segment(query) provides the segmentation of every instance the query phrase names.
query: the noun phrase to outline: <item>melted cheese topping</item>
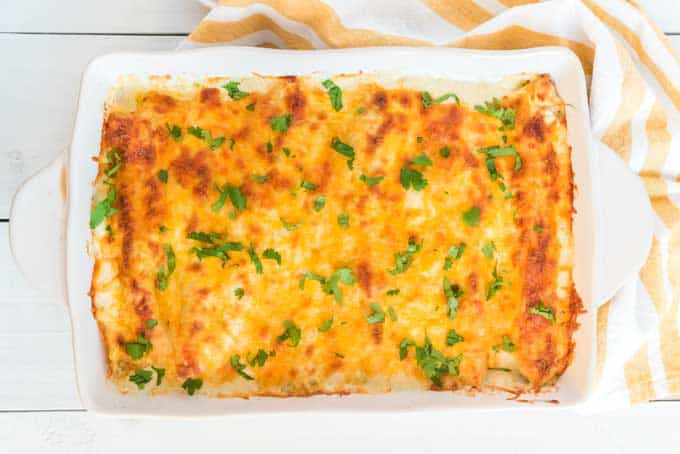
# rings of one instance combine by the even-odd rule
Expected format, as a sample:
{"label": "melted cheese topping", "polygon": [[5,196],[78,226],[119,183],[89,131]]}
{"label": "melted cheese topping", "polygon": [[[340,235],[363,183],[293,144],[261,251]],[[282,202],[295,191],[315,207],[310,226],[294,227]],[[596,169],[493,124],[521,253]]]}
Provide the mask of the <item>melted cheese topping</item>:
{"label": "melted cheese topping", "polygon": [[[446,82],[397,80],[383,85],[376,74],[334,77],[342,92],[343,109],[335,112],[326,89],[315,77],[247,78],[239,83],[244,97],[233,100],[221,86],[229,80],[214,79],[181,88],[160,83],[124,96],[117,93],[107,105],[93,208],[115,187],[114,212],[93,230],[92,252],[95,258],[91,297],[108,357],[110,379],[124,391],[138,391],[130,376],[146,370],[145,393],[180,389],[190,379],[202,379],[200,393],[224,396],[280,396],[424,389],[501,388],[516,391],[535,391],[554,382],[570,363],[576,318],[582,307],[572,282],[572,173],[564,106],[548,76],[524,76],[508,90],[497,108],[512,109],[515,126],[474,108],[480,93],[457,92],[462,101],[436,99],[445,94]],[[484,147],[514,147],[521,159],[521,168],[511,154],[493,159],[499,177],[493,180]],[[227,252],[229,260],[213,256],[198,257],[197,248],[209,249],[227,242],[239,242],[244,248]],[[420,174],[428,183],[422,190],[405,189],[402,174]],[[191,232],[216,233],[212,243],[188,238]],[[337,140],[353,148],[354,159],[337,151]],[[166,371],[160,387],[157,380],[150,366]],[[429,89],[434,100],[426,107],[421,87]],[[372,186],[360,177],[384,178]],[[466,245],[459,259],[451,246]],[[169,274],[169,255],[174,255],[174,270]],[[454,310],[449,309],[450,293],[455,293]],[[128,352],[142,346],[141,357]],[[259,274],[252,254],[262,262]],[[222,207],[215,205],[225,188]]]}

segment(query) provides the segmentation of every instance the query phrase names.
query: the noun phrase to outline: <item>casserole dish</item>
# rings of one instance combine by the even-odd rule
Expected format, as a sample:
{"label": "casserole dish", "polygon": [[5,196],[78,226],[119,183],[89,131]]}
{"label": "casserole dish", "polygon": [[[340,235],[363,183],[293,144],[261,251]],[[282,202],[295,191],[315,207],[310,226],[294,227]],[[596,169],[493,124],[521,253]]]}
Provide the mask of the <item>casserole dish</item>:
{"label": "casserole dish", "polygon": [[[576,258],[574,269],[575,284],[587,312],[580,317],[581,328],[575,333],[576,350],[571,366],[561,378],[556,389],[535,397],[537,402],[559,402],[564,405],[574,405],[586,400],[593,388],[596,352],[595,319],[597,306],[611,297],[618,287],[642,265],[651,244],[651,210],[641,184],[609,150],[593,148],[589,126],[585,79],[578,60],[568,49],[552,48],[507,52],[495,52],[441,49],[382,48],[305,52],[239,48],[213,48],[177,53],[123,54],[101,57],[91,63],[84,75],[77,119],[70,151],[65,161],[68,175],[68,214],[65,227],[65,257],[49,244],[63,244],[58,228],[48,236],[40,228],[48,223],[59,226],[60,201],[59,180],[62,164],[59,160],[24,187],[16,197],[12,213],[11,238],[15,255],[20,266],[29,276],[58,289],[62,282],[72,317],[77,377],[81,398],[86,408],[101,413],[198,416],[219,414],[323,410],[340,411],[475,408],[505,408],[517,405],[507,394],[481,394],[470,396],[459,393],[411,392],[379,395],[323,396],[296,398],[211,399],[202,397],[121,395],[106,379],[106,364],[97,326],[90,312],[89,292],[92,261],[86,247],[90,236],[88,222],[93,180],[97,169],[91,158],[98,151],[104,103],[112,87],[122,75],[146,76],[168,74],[194,80],[217,75],[240,77],[253,73],[269,75],[298,75],[316,72],[331,74],[340,73],[392,71],[407,75],[440,76],[458,80],[489,82],[504,76],[524,72],[550,74],[568,108],[569,141],[573,147],[572,162],[576,187],[574,227]],[[35,270],[46,267],[41,262],[54,263],[57,270],[63,267],[65,258],[65,280],[54,271],[41,278]],[[35,211],[37,198],[44,207],[46,197],[52,209]],[[617,228],[603,231],[604,220]],[[45,247],[36,246],[35,237],[45,240]],[[633,223],[629,218],[630,211],[638,215]],[[607,174],[606,184],[598,177]]]}

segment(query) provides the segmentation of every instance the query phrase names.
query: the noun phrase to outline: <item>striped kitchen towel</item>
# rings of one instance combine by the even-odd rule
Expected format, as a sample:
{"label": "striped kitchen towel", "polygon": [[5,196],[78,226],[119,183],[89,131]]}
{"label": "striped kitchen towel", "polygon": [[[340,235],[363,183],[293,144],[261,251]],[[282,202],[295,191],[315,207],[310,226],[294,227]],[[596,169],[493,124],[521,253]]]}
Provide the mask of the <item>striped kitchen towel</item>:
{"label": "striped kitchen towel", "polygon": [[302,49],[403,45],[416,46],[434,45],[480,49],[517,49],[551,45],[566,46],[578,55],[588,76],[593,134],[595,138],[615,151],[643,180],[655,211],[654,239],[650,256],[640,273],[598,312],[598,388],[592,406],[603,408],[622,406],[680,393],[680,340],[679,331],[680,283],[680,59],[665,36],[633,0],[381,0],[221,0],[184,43],[184,48],[217,44],[248,45]]}

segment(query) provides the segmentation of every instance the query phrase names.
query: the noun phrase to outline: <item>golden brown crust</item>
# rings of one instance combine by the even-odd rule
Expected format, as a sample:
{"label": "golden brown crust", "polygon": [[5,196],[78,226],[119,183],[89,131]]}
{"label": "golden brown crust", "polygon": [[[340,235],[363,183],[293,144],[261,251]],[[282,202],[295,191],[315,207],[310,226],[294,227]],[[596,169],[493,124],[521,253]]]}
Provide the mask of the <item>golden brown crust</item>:
{"label": "golden brown crust", "polygon": [[[134,111],[108,106],[103,127],[95,203],[103,199],[110,187],[116,188],[115,211],[94,232],[93,312],[102,333],[111,379],[124,390],[136,389],[127,378],[136,371],[152,366],[166,370],[162,389],[179,389],[186,378],[203,378],[205,393],[228,396],[298,396],[417,389],[491,389],[536,390],[555,381],[569,365],[574,347],[572,338],[582,306],[571,279],[573,188],[564,106],[548,76],[537,76],[504,98],[498,108],[514,110],[514,125],[499,130],[502,121],[463,102],[423,103],[419,90],[361,82],[343,90],[343,110],[335,112],[323,85],[307,77],[270,78],[242,99],[232,100],[224,89],[205,83],[188,96],[169,89],[146,90],[137,96]],[[425,348],[427,340],[449,360],[461,355],[457,376],[451,368],[430,381],[410,346],[403,362],[399,357],[399,344],[406,338]],[[194,248],[215,246],[187,238],[189,232],[214,232],[223,235],[218,242],[239,241],[244,249],[228,252],[229,261],[210,256],[199,259]],[[300,285],[300,278],[309,271],[329,280],[335,270],[350,268],[355,283],[340,283],[342,305],[313,278]],[[493,159],[500,178],[494,180],[481,148],[514,146],[521,157],[521,169],[510,155]],[[528,385],[498,386],[490,382],[489,369],[508,369]],[[456,316],[449,318],[443,278],[461,287]],[[418,171],[428,182],[423,190],[405,189],[400,177],[402,170]],[[248,206],[238,210],[227,195],[221,208],[214,206],[225,187],[238,187]],[[130,358],[125,348],[141,334],[154,346],[139,359]],[[397,255],[409,250],[409,237],[418,245],[405,268],[395,273]],[[287,319],[302,332],[299,344],[281,338]],[[114,147],[122,160],[115,174],[107,178],[108,153]],[[334,137],[354,147],[353,161],[332,148]],[[175,268],[161,289],[159,271],[168,272],[168,245],[175,255]],[[469,225],[461,215],[474,206],[479,210],[479,225]],[[271,124],[284,115],[291,116],[287,131],[275,131]],[[466,243],[463,256],[446,258],[450,247]],[[384,313],[384,322],[368,323],[375,309],[376,302]],[[236,354],[253,381],[246,380],[233,365]],[[260,275],[247,250],[251,244],[264,269]],[[465,340],[450,346],[445,341],[451,329]],[[201,138],[190,134],[188,127],[201,127],[211,135]],[[271,248],[281,255],[281,265],[263,254]],[[251,360],[260,349],[267,357],[262,366]],[[431,166],[412,163],[424,154],[432,161]],[[374,186],[359,178],[384,177]],[[169,131],[175,125],[182,131],[179,141]],[[495,293],[490,291],[496,276],[502,281]],[[314,208],[319,196],[325,199],[324,208]],[[332,317],[331,329],[318,330]],[[167,172],[167,183],[159,179],[159,171]],[[450,150],[449,157],[439,154],[443,146]],[[398,295],[386,296],[389,289],[399,289]],[[209,140],[224,138],[216,147]],[[515,346],[503,348],[504,338]]]}

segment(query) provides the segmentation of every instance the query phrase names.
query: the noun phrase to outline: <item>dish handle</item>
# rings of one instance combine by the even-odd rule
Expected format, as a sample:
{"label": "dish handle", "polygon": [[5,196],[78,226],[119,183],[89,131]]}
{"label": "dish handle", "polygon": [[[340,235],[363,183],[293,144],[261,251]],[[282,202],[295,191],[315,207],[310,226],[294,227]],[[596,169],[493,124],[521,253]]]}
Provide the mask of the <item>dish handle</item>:
{"label": "dish handle", "polygon": [[600,305],[611,299],[618,290],[642,268],[651,248],[653,232],[653,213],[649,198],[639,176],[633,173],[629,166],[607,147],[598,143],[598,160],[599,168],[601,220],[600,225],[600,262],[601,266],[597,288],[597,300]]}
{"label": "dish handle", "polygon": [[65,224],[67,192],[65,168],[66,153],[62,152],[57,158],[21,185],[14,196],[10,212],[9,232],[10,248],[16,264],[31,286],[39,289],[60,300],[65,302]]}

